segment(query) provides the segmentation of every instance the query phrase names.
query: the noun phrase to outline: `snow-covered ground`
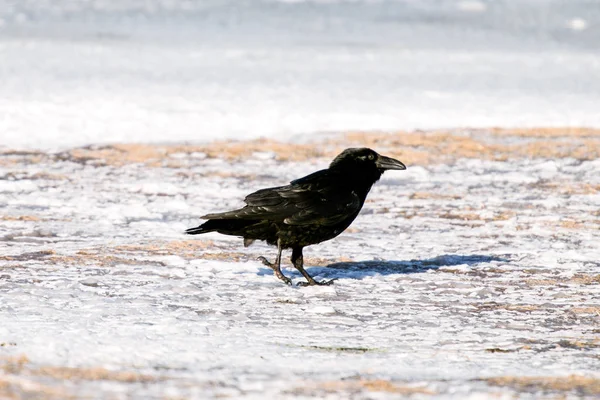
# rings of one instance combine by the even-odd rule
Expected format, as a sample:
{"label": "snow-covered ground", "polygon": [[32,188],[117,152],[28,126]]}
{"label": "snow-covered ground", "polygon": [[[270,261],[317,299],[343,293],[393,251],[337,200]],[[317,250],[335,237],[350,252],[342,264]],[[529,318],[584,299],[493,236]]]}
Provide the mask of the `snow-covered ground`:
{"label": "snow-covered ground", "polygon": [[[587,0],[122,0],[0,0],[0,398],[298,398],[367,399],[400,397],[487,398],[591,397],[600,396],[600,134],[594,129],[522,129],[535,126],[600,127],[600,2]],[[408,170],[389,173],[374,188],[359,218],[339,238],[304,250],[309,272],[321,279],[337,279],[332,287],[303,288],[283,286],[256,258],[274,256],[274,249],[260,243],[244,249],[240,239],[212,235],[185,237],[182,230],[200,223],[197,216],[239,205],[244,195],[261,187],[279,185],[323,167],[344,147],[366,145],[406,162]],[[517,127],[512,130],[459,128],[482,126]],[[299,274],[287,268],[286,273],[298,282]]]}
{"label": "snow-covered ground", "polygon": [[285,1],[263,0],[158,0],[84,1],[0,0],[0,145],[24,148],[63,148],[76,145],[117,142],[208,141],[217,138],[253,138],[263,136],[285,139],[298,135],[351,130],[380,130],[504,126],[600,126],[600,2],[585,0],[504,0],[500,1],[418,0]]}
{"label": "snow-covered ground", "polygon": [[[0,396],[64,398],[199,398],[231,396],[237,398],[392,398],[400,396],[456,398],[538,398],[543,395],[597,396],[600,365],[600,234],[600,161],[591,157],[525,158],[509,154],[495,154],[496,160],[470,156],[457,153],[447,162],[423,162],[430,149],[415,142],[404,149],[381,148],[410,161],[410,148],[423,153],[406,171],[387,173],[373,190],[364,209],[351,228],[336,239],[305,249],[307,271],[321,279],[337,278],[333,286],[304,288],[284,286],[256,258],[261,254],[273,258],[275,249],[260,243],[244,249],[240,240],[215,234],[186,238],[181,231],[198,223],[198,215],[237,206],[244,195],[260,187],[279,185],[327,165],[331,157],[318,156],[284,162],[269,150],[236,157],[213,157],[194,147],[156,147],[157,159],[151,159],[147,148],[134,159],[124,149],[81,149],[59,154],[6,152],[0,159]],[[597,147],[598,132],[580,138],[522,136],[520,141],[539,144],[542,149],[574,146],[580,140]],[[508,136],[479,132],[470,139],[490,143],[509,142]],[[300,274],[286,267],[285,273],[299,282]],[[315,145],[315,155],[329,146]]]}

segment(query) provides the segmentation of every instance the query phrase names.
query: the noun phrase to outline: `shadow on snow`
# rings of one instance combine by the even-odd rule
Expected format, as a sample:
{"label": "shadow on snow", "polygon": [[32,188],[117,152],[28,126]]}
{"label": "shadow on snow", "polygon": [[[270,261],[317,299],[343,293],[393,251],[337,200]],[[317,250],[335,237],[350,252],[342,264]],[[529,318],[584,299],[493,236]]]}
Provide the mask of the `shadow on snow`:
{"label": "shadow on snow", "polygon": [[[497,262],[509,262],[511,258],[507,255],[503,256],[485,255],[443,255],[432,258],[420,260],[394,260],[388,261],[380,260],[353,262],[342,262],[330,264],[325,267],[306,267],[307,272],[315,277],[330,279],[342,279],[346,278],[361,279],[368,276],[402,274],[421,273],[430,270],[436,270],[442,267],[446,267],[463,265],[472,266],[484,263]],[[293,278],[301,278],[301,274],[291,266],[282,264],[282,267],[286,267],[284,273]],[[272,269],[265,268],[261,268],[259,274],[262,275],[273,275]]]}

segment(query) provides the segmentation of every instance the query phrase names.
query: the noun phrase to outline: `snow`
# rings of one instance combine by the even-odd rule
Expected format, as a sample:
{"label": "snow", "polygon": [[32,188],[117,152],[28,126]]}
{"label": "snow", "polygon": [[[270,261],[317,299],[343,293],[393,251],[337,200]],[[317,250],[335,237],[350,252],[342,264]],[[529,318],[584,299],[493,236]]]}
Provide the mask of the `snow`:
{"label": "snow", "polygon": [[[600,161],[574,158],[510,158],[506,161],[457,158],[445,164],[408,165],[407,171],[387,173],[375,187],[357,220],[339,238],[305,249],[306,269],[319,280],[336,279],[332,286],[300,288],[283,285],[256,257],[274,258],[275,250],[261,242],[245,249],[240,239],[213,234],[190,238],[182,231],[198,224],[200,215],[240,206],[244,196],[255,189],[283,184],[329,164],[329,158],[282,162],[271,148],[234,160],[200,151],[163,154],[173,166],[128,162],[122,165],[61,157],[54,151],[111,143],[194,143],[267,137],[286,143],[318,144],[347,131],[389,131],[454,127],[600,126],[599,7],[585,0],[459,1],[232,0],[0,1],[0,152],[0,215],[0,396],[63,398],[370,398],[421,398],[474,399],[555,396],[594,397],[583,388],[571,390],[492,386],[484,379],[498,377],[566,377],[573,374],[599,379],[600,241]],[[532,137],[487,135],[487,140],[504,145],[527,145]],[[284,271],[296,283],[303,280],[288,264]],[[89,378],[95,370],[128,374]],[[9,361],[24,354],[29,362]],[[14,150],[43,150],[29,155]],[[472,135],[454,128],[452,135]]]}
{"label": "snow", "polygon": [[369,1],[299,2],[207,0],[202,2],[150,0],[109,2],[97,0],[83,2],[22,0],[18,2],[0,0],[0,142],[11,148],[61,149],[72,146],[119,142],[125,138],[131,142],[203,142],[225,138],[246,139],[264,136],[285,140],[349,130],[407,130],[471,126],[600,126],[600,75],[598,45],[599,8],[584,1],[525,0],[488,3],[480,1]]}
{"label": "snow", "polygon": [[[305,257],[309,272],[319,279],[336,279],[333,286],[304,288],[284,286],[256,259],[260,254],[272,258],[275,250],[261,243],[245,249],[239,239],[210,234],[194,240],[211,240],[192,254],[169,248],[169,243],[186,240],[181,231],[198,223],[197,216],[228,206],[253,189],[285,183],[299,171],[310,170],[316,163],[285,162],[259,156],[256,163],[243,160],[219,163],[229,177],[182,178],[177,168],[149,168],[141,164],[117,167],[67,162],[17,165],[25,179],[6,182],[0,193],[3,215],[13,217],[0,222],[4,258],[0,258],[0,343],[14,342],[17,346],[0,349],[0,354],[26,354],[34,365],[102,366],[111,370],[132,370],[162,378],[159,383],[141,384],[83,381],[68,390],[77,396],[121,396],[141,398],[216,396],[291,398],[298,387],[317,396],[324,384],[359,376],[418,385],[448,398],[484,397],[488,390],[478,379],[502,375],[530,376],[598,373],[598,347],[583,349],[559,345],[576,341],[594,343],[599,315],[578,314],[572,309],[600,306],[599,282],[579,283],[583,276],[598,277],[598,221],[588,213],[598,208],[598,196],[569,197],[534,186],[523,191],[523,184],[548,179],[554,182],[600,184],[598,163],[540,159],[505,162],[461,160],[451,166],[410,167],[405,171],[387,173],[372,191],[371,199],[350,230],[334,240],[307,248]],[[36,179],[34,192],[24,182],[40,167],[53,174],[78,178],[58,181]],[[468,221],[439,216],[447,212],[481,212],[480,219]],[[193,170],[211,169],[212,159],[188,157]],[[566,214],[590,225],[573,229],[559,225]],[[414,192],[441,193],[458,197],[409,199]],[[234,176],[239,169],[258,178],[242,182]],[[493,216],[502,211],[516,212],[506,220],[493,220]],[[284,178],[260,175],[265,169],[278,170]],[[296,283],[301,280],[299,273],[284,268]],[[36,220],[18,220],[21,215],[35,215]],[[419,211],[407,220],[402,211]],[[323,167],[329,160],[316,160]],[[0,176],[9,172],[2,166]]]}

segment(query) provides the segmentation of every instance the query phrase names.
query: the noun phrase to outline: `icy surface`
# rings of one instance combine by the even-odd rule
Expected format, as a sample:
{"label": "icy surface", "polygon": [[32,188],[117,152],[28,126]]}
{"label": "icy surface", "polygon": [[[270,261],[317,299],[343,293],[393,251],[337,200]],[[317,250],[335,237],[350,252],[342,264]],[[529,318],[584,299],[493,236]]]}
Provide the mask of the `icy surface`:
{"label": "icy surface", "polygon": [[252,138],[264,136],[286,139],[302,134],[347,130],[386,130],[470,126],[600,126],[600,2],[579,0],[506,0],[502,1],[406,0],[355,1],[167,0],[80,1],[0,0],[0,147],[50,148],[122,141],[206,141],[218,138]]}
{"label": "icy surface", "polygon": [[[110,370],[136,371],[158,378],[159,382],[143,383],[81,381],[66,388],[75,396],[155,398],[230,396],[248,398],[283,398],[321,396],[368,398],[394,396],[394,392],[366,392],[356,389],[335,396],[327,389],[358,377],[398,382],[417,388],[416,397],[437,394],[447,398],[484,398],[491,393],[510,396],[510,389],[489,388],[480,379],[497,376],[555,376],[596,374],[600,369],[598,334],[600,302],[598,193],[567,194],[561,189],[600,184],[600,162],[568,159],[493,161],[461,160],[452,165],[410,167],[405,171],[388,173],[373,190],[364,209],[349,231],[332,241],[310,247],[304,252],[308,271],[319,279],[336,279],[334,286],[303,288],[284,286],[255,258],[262,254],[272,259],[275,250],[261,243],[244,249],[240,239],[210,234],[188,243],[181,231],[197,224],[199,215],[239,205],[243,195],[262,187],[281,184],[328,163],[326,159],[307,163],[281,163],[258,154],[255,158],[232,163],[208,158],[175,155],[185,168],[153,168],[138,164],[116,167],[61,161],[0,167],[0,247],[0,343],[0,355],[25,354],[33,365],[79,367],[101,366]],[[287,267],[284,272],[298,282],[301,276]],[[559,189],[548,190],[547,182],[556,183]]]}

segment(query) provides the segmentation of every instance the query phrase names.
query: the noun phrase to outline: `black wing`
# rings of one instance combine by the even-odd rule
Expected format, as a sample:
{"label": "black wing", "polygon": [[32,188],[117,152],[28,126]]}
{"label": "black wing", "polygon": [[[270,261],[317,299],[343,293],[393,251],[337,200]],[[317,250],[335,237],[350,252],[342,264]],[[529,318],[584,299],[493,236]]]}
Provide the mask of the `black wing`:
{"label": "black wing", "polygon": [[247,206],[241,209],[223,213],[210,214],[203,217],[209,219],[263,219],[275,221],[281,221],[289,225],[301,225],[318,224],[326,226],[334,225],[351,216],[357,214],[363,204],[356,193],[339,185],[338,179],[326,170],[322,170],[300,179],[292,181],[290,185],[278,187],[263,189],[249,195],[244,199]]}

